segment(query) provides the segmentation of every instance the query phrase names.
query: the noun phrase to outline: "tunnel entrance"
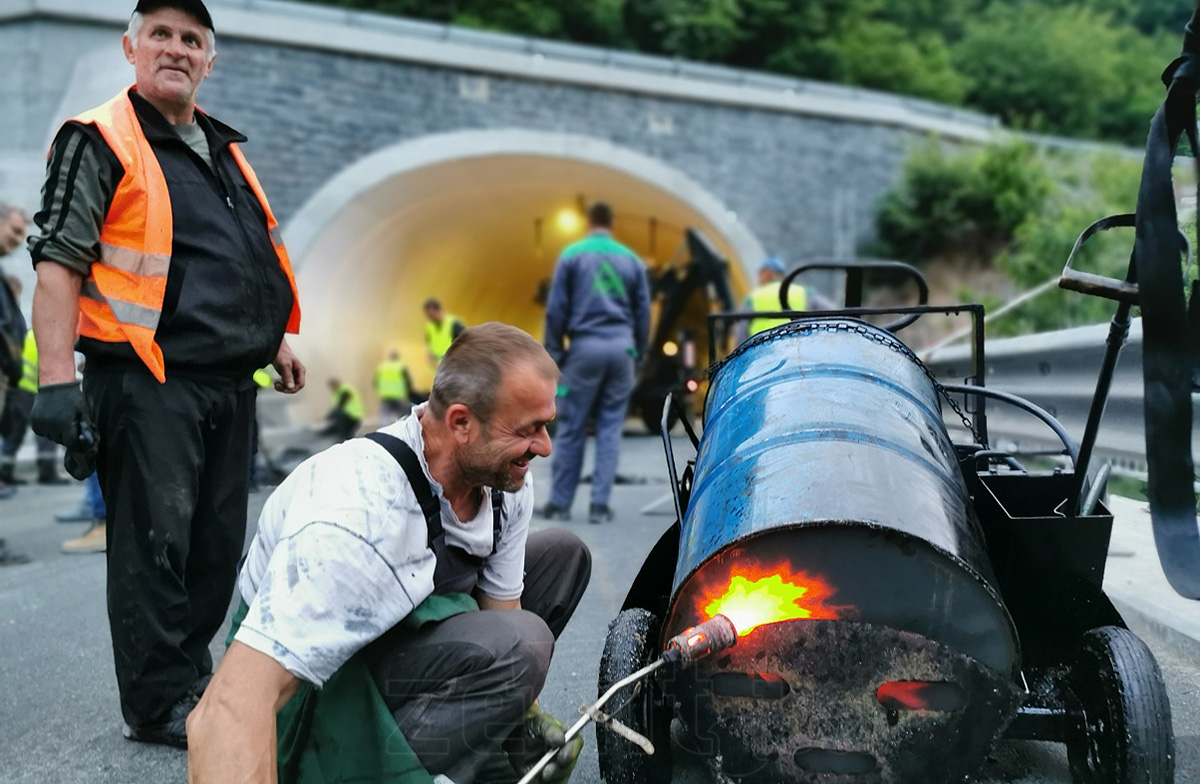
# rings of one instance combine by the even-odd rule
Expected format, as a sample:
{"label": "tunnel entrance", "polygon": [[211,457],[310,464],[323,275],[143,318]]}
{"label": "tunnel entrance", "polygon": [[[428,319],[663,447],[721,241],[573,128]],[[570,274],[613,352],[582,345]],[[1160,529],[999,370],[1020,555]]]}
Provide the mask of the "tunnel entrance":
{"label": "tunnel entrance", "polygon": [[408,142],[368,156],[333,178],[289,222],[284,232],[297,276],[303,312],[302,333],[293,342],[309,369],[309,390],[291,404],[291,421],[314,421],[329,407],[322,386],[332,375],[356,384],[367,398],[368,422],[376,410],[370,386],[373,369],[390,347],[399,349],[418,389],[427,390],[434,374],[423,347],[423,300],[434,296],[469,325],[495,319],[515,325],[542,339],[545,289],[561,249],[584,235],[581,205],[598,198],[611,202],[615,213],[614,236],[640,254],[652,270],[687,261],[683,235],[688,226],[700,231],[730,263],[730,283],[738,294],[745,291],[750,269],[762,255],[761,247],[736,216],[680,172],[646,156],[596,139],[520,131],[481,131],[439,135]]}

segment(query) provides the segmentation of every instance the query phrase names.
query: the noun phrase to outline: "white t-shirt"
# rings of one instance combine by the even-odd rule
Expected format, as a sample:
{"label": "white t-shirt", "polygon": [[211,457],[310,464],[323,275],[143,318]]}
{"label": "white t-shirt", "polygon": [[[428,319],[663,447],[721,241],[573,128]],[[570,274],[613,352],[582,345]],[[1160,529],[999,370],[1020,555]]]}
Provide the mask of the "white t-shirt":
{"label": "white t-shirt", "polygon": [[[320,686],[355,653],[403,619],[433,591],[434,554],[427,546],[427,526],[417,498],[397,461],[379,444],[359,438],[331,447],[300,464],[267,500],[239,578],[239,588],[250,609],[234,639],[274,659],[298,678]],[[418,416],[424,404],[407,417],[381,430],[408,443],[417,455],[434,494],[439,499],[446,543],[487,559],[477,587],[497,600],[519,599],[523,589],[525,545],[533,509],[532,476],[516,494],[504,493],[502,530],[493,555],[493,505],[485,499],[473,520],[460,521],[428,471]]]}

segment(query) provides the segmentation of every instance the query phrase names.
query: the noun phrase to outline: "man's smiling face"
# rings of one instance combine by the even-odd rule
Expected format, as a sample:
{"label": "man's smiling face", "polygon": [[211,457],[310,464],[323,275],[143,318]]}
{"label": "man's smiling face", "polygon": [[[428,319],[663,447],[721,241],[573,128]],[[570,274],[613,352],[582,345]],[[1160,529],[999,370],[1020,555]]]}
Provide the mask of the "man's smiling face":
{"label": "man's smiling face", "polygon": [[135,66],[138,93],[161,110],[165,106],[190,108],[194,104],[196,91],[201,83],[212,71],[207,28],[189,14],[173,8],[163,8],[144,15],[143,26],[136,32],[136,41],[125,38],[123,43],[127,59]]}

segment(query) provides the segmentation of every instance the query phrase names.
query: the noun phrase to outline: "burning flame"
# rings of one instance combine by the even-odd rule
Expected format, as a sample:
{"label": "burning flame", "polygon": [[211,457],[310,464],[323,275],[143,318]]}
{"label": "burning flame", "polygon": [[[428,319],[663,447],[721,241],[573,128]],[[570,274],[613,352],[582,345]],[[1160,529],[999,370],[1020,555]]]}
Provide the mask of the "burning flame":
{"label": "burning flame", "polygon": [[820,578],[802,572],[792,573],[785,565],[772,569],[764,569],[732,574],[724,586],[705,592],[697,604],[701,617],[711,617],[719,613],[731,620],[739,636],[744,636],[759,626],[771,623],[802,619],[838,619],[837,607],[826,604],[825,600],[833,594],[835,589]]}

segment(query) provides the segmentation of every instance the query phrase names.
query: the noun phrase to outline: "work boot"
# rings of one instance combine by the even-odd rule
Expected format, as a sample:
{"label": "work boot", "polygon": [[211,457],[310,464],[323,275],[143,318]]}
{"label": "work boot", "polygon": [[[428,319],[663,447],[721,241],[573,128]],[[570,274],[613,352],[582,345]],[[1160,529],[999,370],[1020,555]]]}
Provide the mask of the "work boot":
{"label": "work boot", "polygon": [[187,717],[198,702],[198,697],[190,692],[177,702],[156,722],[138,726],[124,725],[123,736],[128,740],[146,743],[155,743],[187,749],[186,723]]}
{"label": "work boot", "polygon": [[557,506],[552,503],[547,503],[539,512],[540,516],[545,519],[555,521],[570,521],[570,513],[569,509]]}
{"label": "work boot", "polygon": [[592,503],[589,508],[589,523],[594,524],[611,521],[613,518],[613,513],[610,507],[604,504],[596,504]]}
{"label": "work boot", "polygon": [[57,468],[57,461],[51,461],[39,460],[37,465],[38,469],[38,474],[37,483],[43,485],[63,485],[68,484],[71,480],[59,475]]}
{"label": "work boot", "polygon": [[106,551],[106,524],[102,521],[96,521],[91,528],[80,537],[64,541],[61,546],[61,552],[71,554],[102,553]]}
{"label": "work boot", "polygon": [[0,566],[17,565],[27,563],[31,560],[28,555],[11,550],[3,539],[0,539]]}

